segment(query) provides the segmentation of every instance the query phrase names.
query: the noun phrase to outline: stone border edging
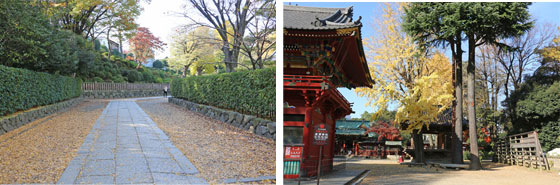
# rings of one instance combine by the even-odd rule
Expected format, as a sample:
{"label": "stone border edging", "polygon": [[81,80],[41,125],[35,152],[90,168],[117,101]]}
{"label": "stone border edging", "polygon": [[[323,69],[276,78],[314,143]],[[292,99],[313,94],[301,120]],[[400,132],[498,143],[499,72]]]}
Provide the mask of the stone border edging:
{"label": "stone border edging", "polygon": [[26,124],[49,115],[66,109],[67,108],[74,106],[83,101],[83,98],[79,98],[75,98],[56,103],[44,106],[34,110],[29,111],[25,111],[21,113],[16,113],[16,115],[8,116],[0,118],[0,136],[10,131],[18,128]]}
{"label": "stone border edging", "polygon": [[236,112],[222,109],[211,106],[198,104],[185,100],[173,97],[169,97],[167,102],[172,103],[187,109],[188,110],[200,113],[211,118],[216,119],[242,129],[247,130],[255,134],[269,138],[274,139],[277,137],[275,132],[276,126],[275,122],[255,117],[256,116],[246,115]]}
{"label": "stone border edging", "polygon": [[[82,97],[89,99],[112,99],[129,98],[144,97],[159,96],[163,96],[163,90],[86,90],[82,91]],[[172,93],[168,92],[168,96]]]}
{"label": "stone border edging", "polygon": [[226,179],[222,182],[225,184],[240,183],[244,183],[257,182],[267,180],[276,180],[276,176],[259,176],[261,177],[251,178],[246,178],[238,179],[234,178]]}

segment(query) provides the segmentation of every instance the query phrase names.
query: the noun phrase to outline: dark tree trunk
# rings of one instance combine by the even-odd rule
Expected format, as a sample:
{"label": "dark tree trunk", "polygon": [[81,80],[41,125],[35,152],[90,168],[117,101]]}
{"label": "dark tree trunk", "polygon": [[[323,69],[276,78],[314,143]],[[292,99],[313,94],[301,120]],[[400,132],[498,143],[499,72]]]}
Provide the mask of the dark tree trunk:
{"label": "dark tree trunk", "polygon": [[452,163],[457,164],[463,164],[463,152],[462,148],[463,138],[463,133],[462,122],[463,118],[462,109],[463,96],[462,89],[462,58],[461,39],[461,35],[456,35],[455,49],[454,64],[455,76],[454,74],[455,80],[455,98],[456,98],[454,106],[454,116],[455,114],[454,121],[454,127],[453,142]]}
{"label": "dark tree trunk", "polygon": [[237,61],[234,61],[235,57],[233,55],[233,51],[231,50],[230,49],[228,45],[230,44],[228,43],[224,43],[222,50],[224,54],[224,63],[226,70],[227,73],[236,71],[235,70],[235,66],[233,64]]}
{"label": "dark tree trunk", "polygon": [[475,46],[476,42],[473,34],[468,37],[469,49],[469,53],[467,69],[467,74],[468,82],[467,80],[468,90],[468,99],[467,103],[468,115],[469,128],[470,148],[471,157],[470,170],[480,170],[482,167],[479,158],[479,154],[477,141],[478,139],[477,135],[476,122],[475,99]]}
{"label": "dark tree trunk", "polygon": [[419,130],[414,130],[412,133],[412,135],[414,146],[415,155],[413,161],[413,162],[418,163],[425,163],[424,149],[423,142],[422,134],[421,133],[419,134],[416,132]]}

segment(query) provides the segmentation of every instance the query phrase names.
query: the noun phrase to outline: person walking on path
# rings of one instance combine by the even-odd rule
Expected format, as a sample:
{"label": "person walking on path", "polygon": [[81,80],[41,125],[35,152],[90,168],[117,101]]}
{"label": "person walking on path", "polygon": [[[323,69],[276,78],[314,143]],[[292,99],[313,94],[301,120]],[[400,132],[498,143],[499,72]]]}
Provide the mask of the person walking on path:
{"label": "person walking on path", "polygon": [[166,96],[167,98],[167,86],[164,86],[163,93],[165,98]]}

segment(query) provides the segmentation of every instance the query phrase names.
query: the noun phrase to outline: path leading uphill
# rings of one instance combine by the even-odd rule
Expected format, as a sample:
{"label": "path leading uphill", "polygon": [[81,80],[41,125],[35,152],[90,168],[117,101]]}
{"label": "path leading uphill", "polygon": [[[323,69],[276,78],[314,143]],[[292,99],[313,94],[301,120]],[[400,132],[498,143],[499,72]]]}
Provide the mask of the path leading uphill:
{"label": "path leading uphill", "polygon": [[256,135],[223,122],[209,118],[201,114],[189,111],[170,103],[163,97],[110,100],[85,100],[78,105],[65,110],[34,121],[0,136],[0,184],[30,184],[34,183],[47,184],[61,183],[68,184],[178,184],[267,183],[275,183],[275,140]]}
{"label": "path leading uphill", "polygon": [[199,172],[192,164],[170,141],[166,135],[134,101],[116,100],[110,102],[100,116],[78,151],[78,155],[72,160],[57,183],[69,184],[78,183],[95,184],[99,183],[106,184],[154,183],[159,184],[197,184],[206,183],[206,180],[193,176]]}

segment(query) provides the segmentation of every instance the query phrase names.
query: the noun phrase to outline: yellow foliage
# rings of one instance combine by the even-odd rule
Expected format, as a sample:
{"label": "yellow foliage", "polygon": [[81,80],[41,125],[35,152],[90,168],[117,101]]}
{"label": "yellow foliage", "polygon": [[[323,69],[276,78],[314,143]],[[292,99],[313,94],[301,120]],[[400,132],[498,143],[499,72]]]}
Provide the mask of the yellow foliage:
{"label": "yellow foliage", "polygon": [[401,19],[404,3],[394,4],[385,3],[383,9],[383,16],[376,23],[375,28],[378,34],[365,40],[364,44],[370,57],[369,67],[371,76],[376,83],[372,88],[358,88],[354,91],[360,96],[369,98],[365,105],[374,107],[374,118],[380,115],[387,109],[389,103],[395,102],[399,104],[395,119],[397,123],[408,122],[410,125],[406,131],[418,130],[436,119],[438,114],[449,107],[453,98],[452,93],[451,66],[448,59],[439,52],[433,52],[433,48],[428,48],[428,52],[422,52],[418,44],[414,43],[413,39],[401,31]]}
{"label": "yellow foliage", "polygon": [[[556,61],[560,61],[560,36],[557,37],[553,39],[553,46],[549,47],[543,48],[541,52],[543,57],[552,59]],[[560,31],[560,27],[558,27],[559,33]]]}
{"label": "yellow foliage", "polygon": [[214,65],[218,60],[216,57],[220,52],[218,46],[214,41],[214,36],[208,27],[198,27],[193,30],[190,30],[186,33],[179,31],[174,35],[172,37],[172,41],[170,45],[170,51],[171,55],[169,59],[169,64],[172,69],[184,69],[184,67],[188,67],[191,75],[199,75],[203,73],[211,73],[215,72]]}

